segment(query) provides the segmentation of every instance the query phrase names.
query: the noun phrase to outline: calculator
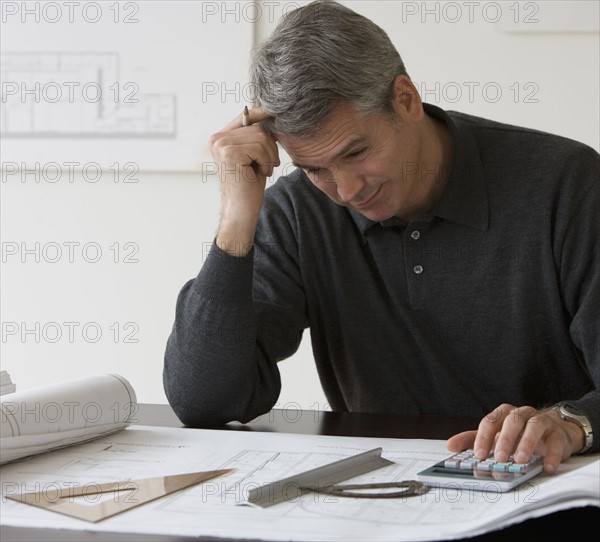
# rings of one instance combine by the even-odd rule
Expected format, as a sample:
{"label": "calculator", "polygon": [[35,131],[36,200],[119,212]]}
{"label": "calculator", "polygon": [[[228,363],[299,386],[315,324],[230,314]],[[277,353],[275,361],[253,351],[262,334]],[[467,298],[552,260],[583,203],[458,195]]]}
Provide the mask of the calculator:
{"label": "calculator", "polygon": [[527,464],[515,463],[512,455],[507,462],[495,462],[492,451],[487,458],[482,460],[476,458],[473,450],[467,450],[455,454],[425,470],[420,471],[417,475],[417,480],[433,488],[449,488],[496,492],[506,492],[531,479],[541,473],[543,469],[543,456],[533,455]]}

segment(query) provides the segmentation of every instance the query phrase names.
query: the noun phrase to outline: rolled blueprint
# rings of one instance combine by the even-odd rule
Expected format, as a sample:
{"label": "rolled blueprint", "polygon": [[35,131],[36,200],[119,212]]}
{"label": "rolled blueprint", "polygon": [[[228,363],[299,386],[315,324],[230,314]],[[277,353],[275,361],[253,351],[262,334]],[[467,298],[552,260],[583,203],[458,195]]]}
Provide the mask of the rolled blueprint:
{"label": "rolled blueprint", "polygon": [[42,386],[9,394],[0,398],[1,425],[0,430],[0,464],[94,439],[122,430],[132,423],[137,410],[136,394],[128,381],[120,375],[112,374],[100,374]]}

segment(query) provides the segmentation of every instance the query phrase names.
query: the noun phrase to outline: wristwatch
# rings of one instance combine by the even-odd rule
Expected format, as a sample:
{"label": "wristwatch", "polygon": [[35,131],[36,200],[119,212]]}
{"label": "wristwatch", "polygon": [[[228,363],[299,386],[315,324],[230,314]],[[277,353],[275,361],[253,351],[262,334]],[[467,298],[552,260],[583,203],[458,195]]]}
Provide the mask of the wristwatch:
{"label": "wristwatch", "polygon": [[556,404],[552,407],[559,415],[563,419],[577,424],[582,430],[584,434],[584,447],[576,454],[582,454],[592,447],[593,437],[592,427],[588,417],[584,415],[581,411],[564,402],[561,402]]}

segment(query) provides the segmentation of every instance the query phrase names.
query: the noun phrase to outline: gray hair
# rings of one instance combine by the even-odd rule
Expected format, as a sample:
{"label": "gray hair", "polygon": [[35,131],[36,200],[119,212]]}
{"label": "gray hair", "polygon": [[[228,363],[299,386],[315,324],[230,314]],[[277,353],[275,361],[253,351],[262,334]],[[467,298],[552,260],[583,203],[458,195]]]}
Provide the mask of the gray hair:
{"label": "gray hair", "polygon": [[361,114],[380,112],[393,116],[392,102],[392,84],[396,75],[407,75],[402,59],[384,30],[367,18],[332,0],[316,0],[285,15],[270,37],[254,49],[251,60],[250,79],[254,94],[255,105],[263,107],[273,118],[260,123],[267,132],[308,138],[317,131],[320,123],[343,101],[350,101]]}

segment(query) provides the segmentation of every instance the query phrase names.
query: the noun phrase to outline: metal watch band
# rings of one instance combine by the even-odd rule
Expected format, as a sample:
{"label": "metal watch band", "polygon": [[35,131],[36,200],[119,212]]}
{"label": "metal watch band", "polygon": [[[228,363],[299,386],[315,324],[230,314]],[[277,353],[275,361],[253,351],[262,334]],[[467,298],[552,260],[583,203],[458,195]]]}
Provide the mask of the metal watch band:
{"label": "metal watch band", "polygon": [[593,433],[591,424],[587,416],[580,414],[575,414],[572,410],[580,411],[564,402],[555,404],[552,408],[560,415],[561,419],[563,419],[574,423],[580,427],[584,434],[584,447],[576,453],[581,454],[591,448],[593,441]]}

